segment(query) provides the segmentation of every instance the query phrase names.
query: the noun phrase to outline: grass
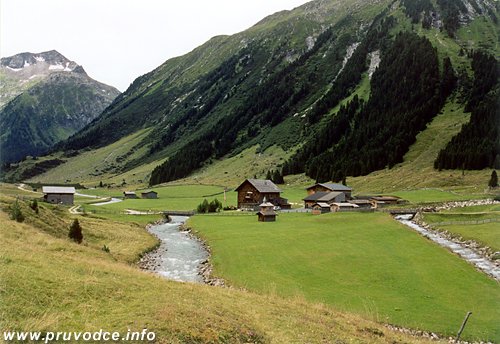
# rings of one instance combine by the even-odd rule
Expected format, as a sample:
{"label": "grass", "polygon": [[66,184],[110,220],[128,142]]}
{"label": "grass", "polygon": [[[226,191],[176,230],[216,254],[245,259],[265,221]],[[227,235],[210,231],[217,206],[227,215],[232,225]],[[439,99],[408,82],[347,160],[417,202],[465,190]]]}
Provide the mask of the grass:
{"label": "grass", "polygon": [[[84,209],[89,212],[94,212],[97,214],[115,213],[116,214],[122,213],[125,209],[130,209],[142,211],[193,210],[205,199],[210,201],[216,198],[224,203],[224,188],[220,186],[208,185],[190,185],[172,184],[161,187],[156,187],[149,189],[158,192],[158,199],[127,199],[122,202],[101,206],[85,205]],[[121,197],[122,190],[110,189],[94,189],[92,190],[85,190],[84,193],[95,195],[102,195],[110,197]],[[226,192],[227,205],[236,205],[236,193],[231,190]],[[140,196],[141,189],[135,192]]]}
{"label": "grass", "polygon": [[[154,242],[149,234],[129,224],[102,222],[80,217],[85,237],[83,245],[75,244],[64,236],[58,236],[56,231],[63,231],[71,218],[67,213],[47,207],[37,215],[22,203],[27,220],[23,223],[12,222],[4,211],[0,211],[2,246],[0,253],[0,313],[1,317],[0,330],[20,331],[119,331],[126,334],[128,330],[139,331],[145,328],[156,333],[157,343],[320,343],[328,342],[337,343],[418,343],[427,341],[392,332],[377,323],[338,311],[329,306],[308,302],[301,298],[283,299],[276,295],[259,295],[249,292],[168,281],[140,271],[129,263]],[[56,234],[38,227],[39,218],[44,221],[52,221]],[[15,199],[3,196],[1,208],[5,209]],[[110,243],[111,253],[102,252],[101,246]]]}
{"label": "grass", "polygon": [[456,331],[467,311],[472,311],[476,317],[468,325],[465,335],[468,339],[500,340],[500,332],[497,325],[500,318],[500,289],[495,281],[476,271],[472,266],[396,222],[388,215],[378,213],[370,214],[343,213],[314,216],[307,214],[281,214],[276,223],[258,223],[254,216],[194,216],[189,223],[211,246],[216,274],[226,279],[232,285],[263,293],[275,293],[288,297],[301,296],[310,301],[327,303],[343,310],[348,310],[374,320],[453,335]]}
{"label": "grass", "polygon": [[489,247],[495,251],[500,251],[500,222],[492,222],[490,223],[481,224],[461,225],[460,224],[454,225],[440,225],[439,228],[461,236],[464,240],[473,240],[484,246]]}

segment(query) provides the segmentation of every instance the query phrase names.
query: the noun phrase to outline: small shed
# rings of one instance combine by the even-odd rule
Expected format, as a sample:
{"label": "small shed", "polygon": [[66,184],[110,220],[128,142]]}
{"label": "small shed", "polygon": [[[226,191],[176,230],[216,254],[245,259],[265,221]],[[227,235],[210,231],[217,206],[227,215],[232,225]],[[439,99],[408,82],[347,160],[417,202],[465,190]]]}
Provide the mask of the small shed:
{"label": "small shed", "polygon": [[351,203],[356,205],[360,208],[367,209],[372,207],[372,205],[368,199],[352,199],[354,200],[349,200],[348,203]]}
{"label": "small shed", "polygon": [[125,191],[124,193],[123,191],[124,199],[136,199],[138,198],[135,192],[131,191]]}
{"label": "small shed", "polygon": [[331,183],[318,183],[316,184],[311,186],[306,189],[309,196],[317,192],[341,192],[345,194],[346,199],[350,199],[351,197],[352,192],[352,188],[349,187],[341,184]]}
{"label": "small shed", "polygon": [[69,187],[47,186],[42,187],[42,191],[44,195],[44,201],[54,204],[58,204],[73,205],[74,203],[75,187]]}
{"label": "small shed", "polygon": [[332,212],[351,211],[358,209],[359,207],[358,205],[350,203],[332,203],[331,206],[331,210]]}
{"label": "small shed", "polygon": [[331,209],[329,204],[328,203],[318,202],[312,206],[312,214],[315,215],[320,215],[322,214],[331,212]]}
{"label": "small shed", "polygon": [[276,221],[276,218],[277,214],[274,210],[274,204],[273,204],[269,202],[267,202],[260,204],[260,206],[261,210],[257,213],[258,217],[258,221],[263,222],[272,222]]}
{"label": "small shed", "polygon": [[158,197],[158,193],[154,191],[150,190],[149,191],[145,191],[141,193],[141,198],[146,199],[157,199]]}

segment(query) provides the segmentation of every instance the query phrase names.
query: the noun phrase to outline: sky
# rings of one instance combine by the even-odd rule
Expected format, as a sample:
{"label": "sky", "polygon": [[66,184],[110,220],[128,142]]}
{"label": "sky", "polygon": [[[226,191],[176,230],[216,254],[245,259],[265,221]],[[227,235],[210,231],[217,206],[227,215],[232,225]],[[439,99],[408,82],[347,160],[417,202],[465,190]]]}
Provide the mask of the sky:
{"label": "sky", "polygon": [[170,58],[182,55],[192,50],[214,36],[224,34],[232,34],[245,30],[265,17],[280,10],[291,9],[309,1],[306,0],[247,0],[243,1],[231,0],[93,0],[0,0],[0,56],[4,57],[23,52],[37,53],[55,49],[68,58],[83,66],[87,73],[93,78],[124,91],[135,78],[152,70]]}

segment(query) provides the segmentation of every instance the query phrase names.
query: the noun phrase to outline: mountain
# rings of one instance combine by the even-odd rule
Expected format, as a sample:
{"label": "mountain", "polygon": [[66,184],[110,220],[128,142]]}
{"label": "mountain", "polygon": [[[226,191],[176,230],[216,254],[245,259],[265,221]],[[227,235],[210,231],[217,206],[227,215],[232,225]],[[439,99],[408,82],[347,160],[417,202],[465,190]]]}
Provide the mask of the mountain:
{"label": "mountain", "polygon": [[[445,154],[444,160],[471,159],[482,146],[487,152],[480,162],[464,166],[470,168],[493,167],[498,151],[498,130],[494,99],[498,96],[498,2],[487,0],[370,0],[316,0],[290,11],[282,11],[266,18],[247,30],[232,36],[217,36],[186,55],[169,60],[151,72],[140,77],[104,111],[102,115],[66,141],[57,144],[57,151],[48,160],[59,159],[61,175],[90,180],[118,175],[153,185],[186,177],[199,170],[241,155],[255,147],[257,156],[278,146],[283,153],[266,168],[283,170],[285,174],[303,173],[316,180],[341,180],[347,176],[359,176],[397,165],[433,119],[454,104],[472,114],[470,134],[460,134],[464,139],[450,140],[451,148],[441,147],[450,152],[463,152],[460,145],[470,146],[470,140],[488,136],[481,145],[467,150],[467,157],[452,158]],[[91,162],[88,170],[72,173],[83,160],[93,161],[88,152],[107,158]],[[44,170],[31,166],[17,171],[18,178],[28,178]],[[255,170],[253,166],[240,166],[242,177],[264,172]],[[492,81],[484,85],[480,78],[489,71]],[[452,165],[436,164],[436,168],[465,168]],[[480,61],[487,61],[487,66],[480,68]]]}
{"label": "mountain", "polygon": [[0,59],[0,77],[3,82],[0,91],[0,158],[3,163],[17,161],[28,155],[33,155],[37,156],[45,153],[56,143],[69,137],[98,116],[116,97],[120,92],[114,88],[98,82],[90,78],[81,66],[74,62],[69,60],[54,50],[36,54],[30,53],[23,53]]}

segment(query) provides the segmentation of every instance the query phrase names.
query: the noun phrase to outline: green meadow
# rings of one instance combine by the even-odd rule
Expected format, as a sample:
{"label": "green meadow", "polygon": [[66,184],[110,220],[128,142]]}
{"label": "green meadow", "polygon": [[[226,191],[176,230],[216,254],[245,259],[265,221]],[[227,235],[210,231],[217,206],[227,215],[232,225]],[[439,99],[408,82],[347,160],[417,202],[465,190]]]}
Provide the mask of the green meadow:
{"label": "green meadow", "polygon": [[307,214],[281,214],[275,223],[259,223],[255,216],[196,216],[190,219],[189,224],[211,247],[215,274],[225,279],[233,286],[263,293],[276,293],[285,297],[303,297],[308,300],[333,305],[337,308],[354,312],[373,320],[437,332],[447,335],[455,334],[466,312],[472,311],[473,315],[464,334],[466,338],[499,341],[500,337],[498,322],[500,318],[500,289],[497,282],[478,272],[466,262],[395,221],[389,215],[378,213],[367,214],[347,213],[337,213],[318,216]]}

